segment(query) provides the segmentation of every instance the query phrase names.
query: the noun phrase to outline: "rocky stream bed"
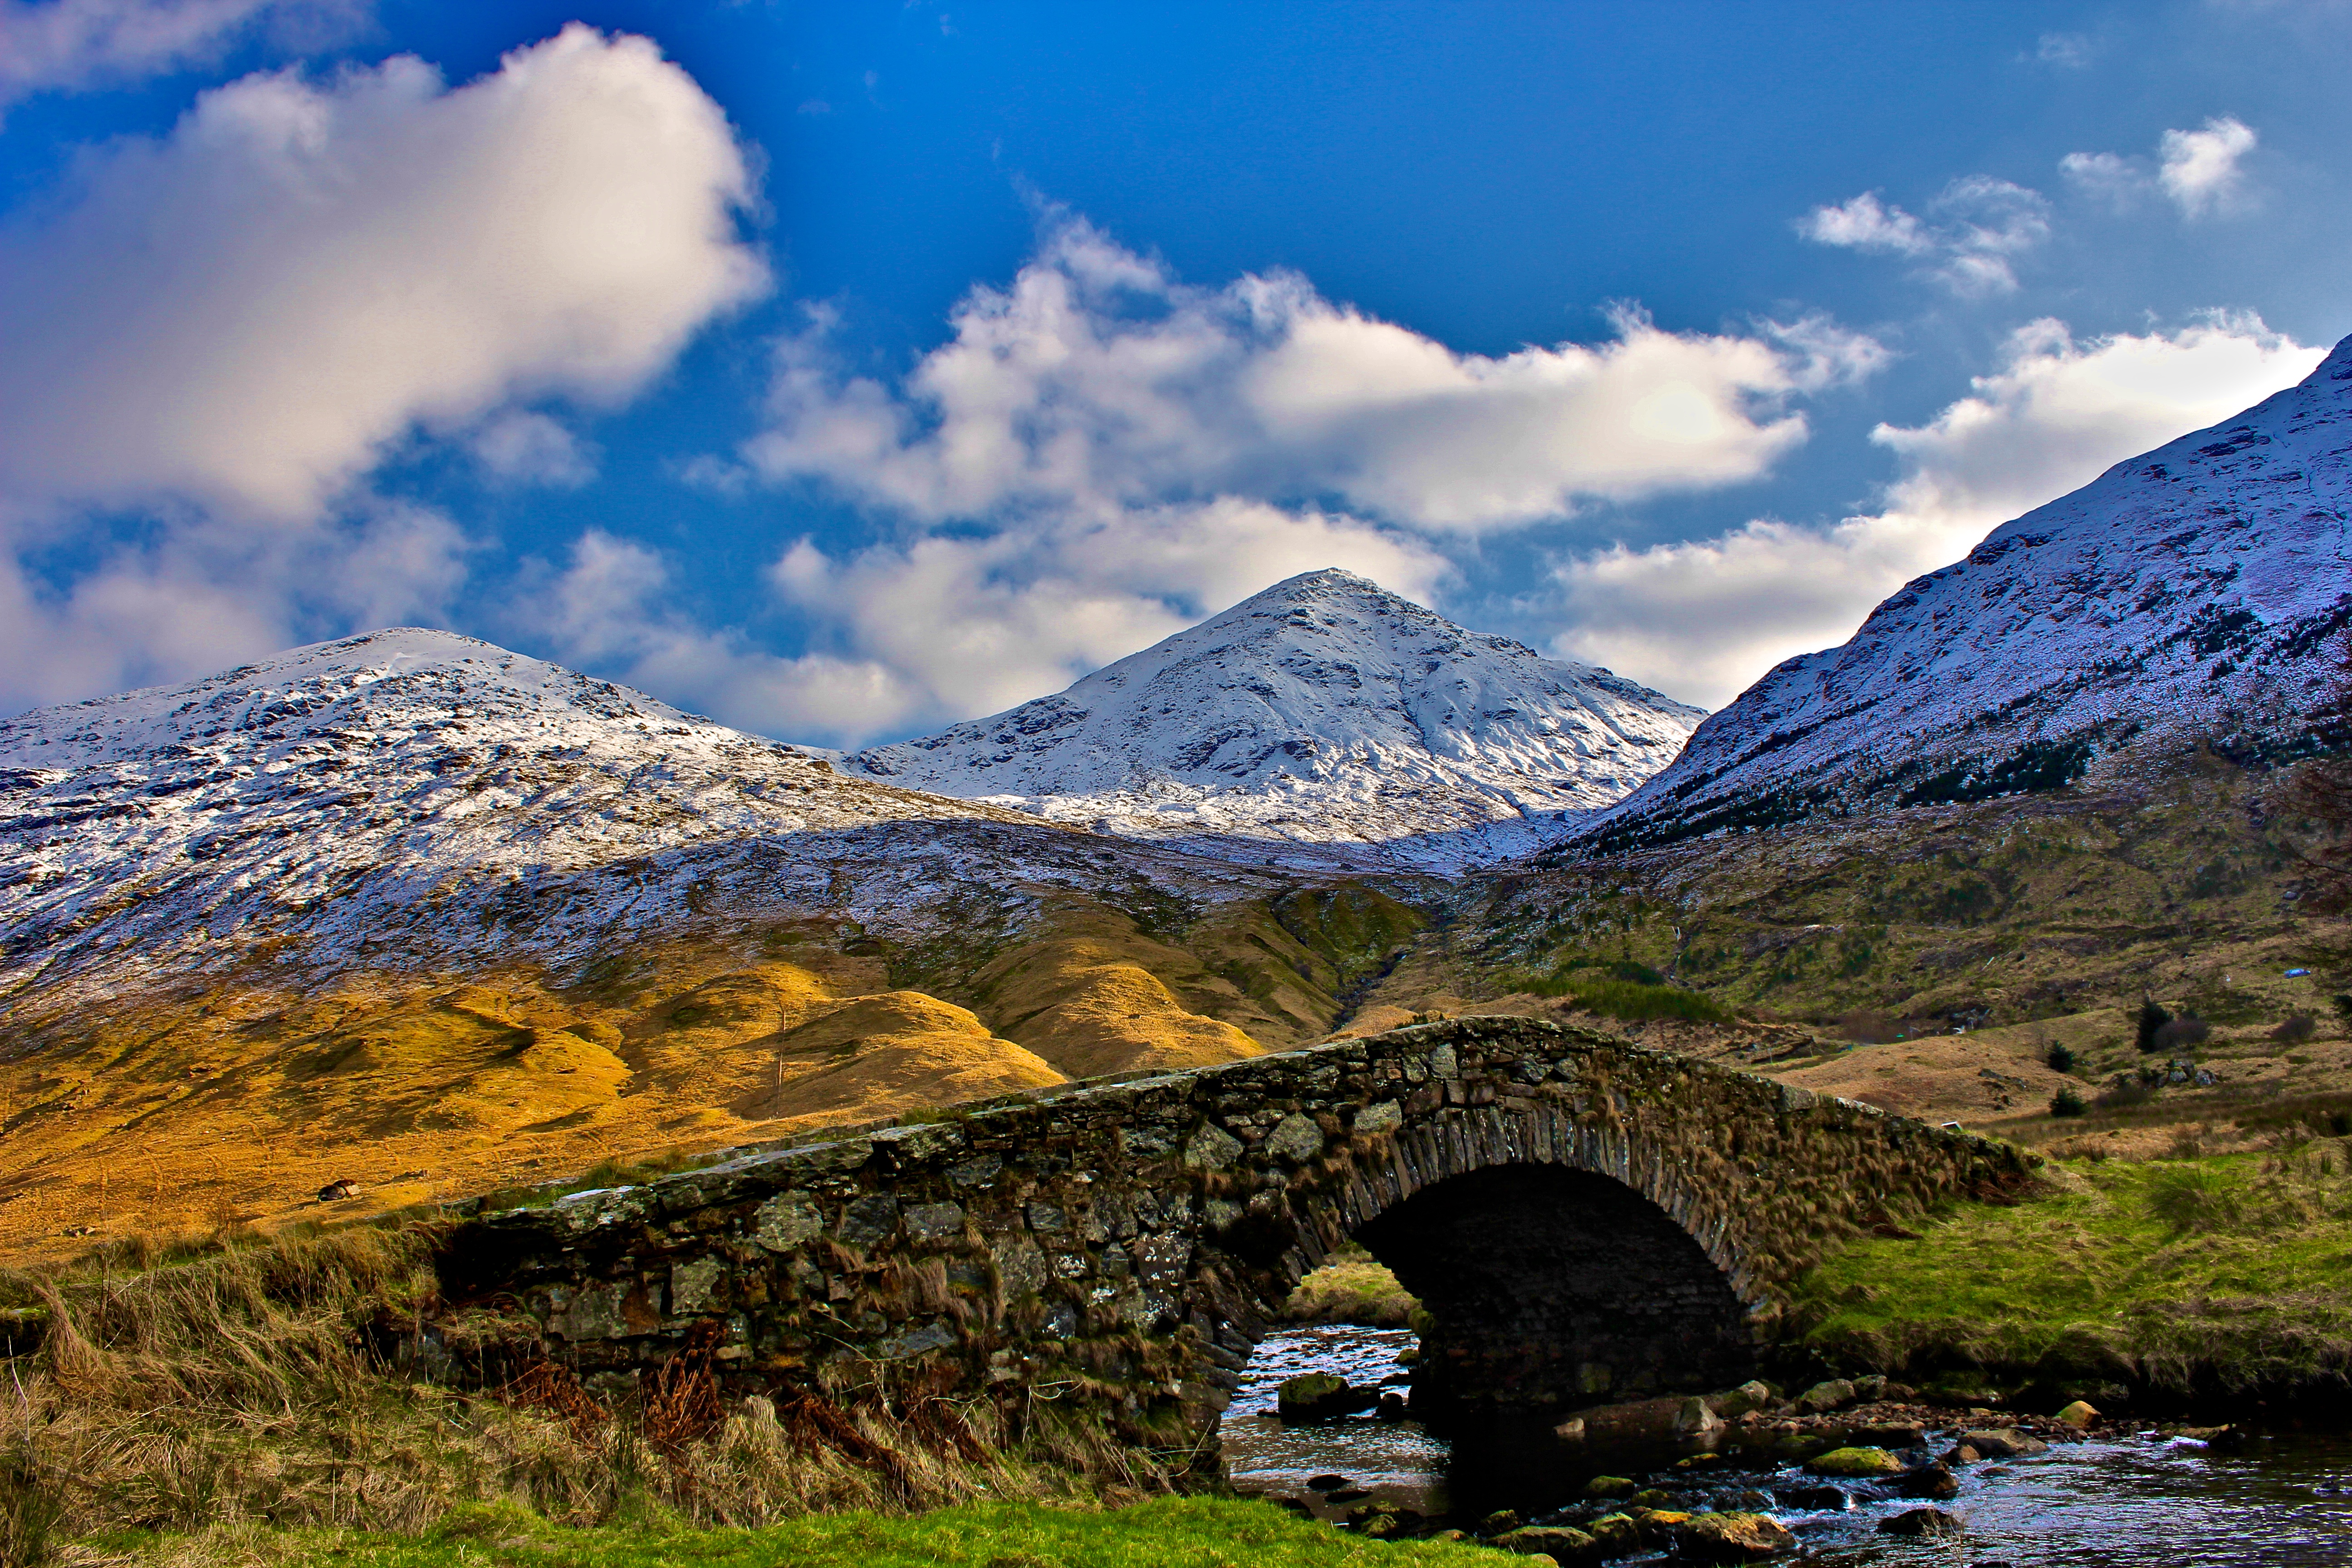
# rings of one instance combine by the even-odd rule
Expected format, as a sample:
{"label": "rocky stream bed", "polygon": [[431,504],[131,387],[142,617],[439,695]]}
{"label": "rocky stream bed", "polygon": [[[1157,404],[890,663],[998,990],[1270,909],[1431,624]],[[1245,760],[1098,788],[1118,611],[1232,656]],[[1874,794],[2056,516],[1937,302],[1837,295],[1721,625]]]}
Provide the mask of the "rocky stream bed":
{"label": "rocky stream bed", "polygon": [[[1224,1425],[1224,1459],[1236,1487],[1373,1538],[1465,1538],[1561,1563],[1787,1560],[1825,1564],[1969,1563],[1975,1568],[2153,1568],[2185,1563],[2282,1568],[2352,1563],[2352,1436],[2345,1430],[2161,1425],[2109,1417],[2083,1404],[2060,1415],[1934,1404],[1884,1380],[1826,1384],[1794,1395],[1758,1384],[1707,1397],[1601,1406],[1549,1428],[1431,1434],[1400,1407],[1414,1337],[1407,1331],[1327,1326],[1279,1332],[1260,1344]],[[1299,1407],[1319,1389],[1326,1414]],[[1276,1412],[1286,1382],[1293,1418]]]}

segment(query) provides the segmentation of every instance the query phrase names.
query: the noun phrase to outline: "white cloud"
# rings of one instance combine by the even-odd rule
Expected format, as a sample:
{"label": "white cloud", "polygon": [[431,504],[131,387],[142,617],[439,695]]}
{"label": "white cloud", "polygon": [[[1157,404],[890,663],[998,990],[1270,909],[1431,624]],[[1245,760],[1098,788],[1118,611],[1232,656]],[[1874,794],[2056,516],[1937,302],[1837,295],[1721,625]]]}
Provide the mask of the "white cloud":
{"label": "white cloud", "polygon": [[[315,83],[291,72],[254,75],[206,94],[166,137],[114,142],[86,156],[68,190],[0,233],[0,584],[20,616],[7,700],[86,695],[125,675],[173,679],[294,640],[373,625],[444,602],[463,575],[463,542],[446,521],[390,507],[367,493],[363,476],[412,433],[461,441],[494,473],[517,481],[564,484],[586,478],[593,457],[556,421],[516,405],[546,398],[616,403],[662,370],[701,323],[766,286],[762,263],[735,235],[735,212],[754,195],[745,160],[718,107],[648,42],[572,26],[454,90],[408,56]],[[70,536],[101,564],[61,581],[27,574],[27,555]]]}
{"label": "white cloud", "polygon": [[2063,176],[2077,190],[2121,208],[2129,206],[2149,185],[2149,175],[2133,161],[2111,153],[2073,153],[2063,157],[2059,165]]}
{"label": "white cloud", "polygon": [[2162,134],[2156,161],[2105,153],[2072,153],[2061,160],[2060,170],[2079,191],[2126,210],[2146,196],[2158,192],[2172,202],[2185,217],[2194,219],[2241,210],[2251,197],[2242,160],[2259,144],[2257,133],[2232,117],[2209,119],[2198,131],[2168,130]]}
{"label": "white cloud", "polygon": [[1080,221],[1052,215],[1034,257],[1005,289],[976,288],[952,314],[950,337],[897,384],[842,374],[826,346],[827,310],[779,351],[770,428],[741,448],[742,468],[717,460],[694,466],[695,481],[724,492],[751,473],[773,483],[819,483],[891,517],[896,535],[863,550],[829,556],[803,540],[782,553],[772,582],[848,666],[888,670],[903,704],[834,703],[803,685],[793,699],[807,721],[856,739],[918,717],[967,717],[1038,696],[1297,572],[1340,564],[1424,599],[1450,570],[1435,543],[1570,513],[1591,499],[1622,500],[1753,479],[1806,434],[1793,398],[1868,377],[1888,356],[1877,342],[1820,316],[1759,325],[1750,335],[1667,333],[1630,307],[1616,312],[1612,341],[1475,356],[1328,301],[1296,275],[1246,276],[1220,289],[1191,286]]}
{"label": "white cloud", "polygon": [[1963,299],[2011,293],[2019,287],[2012,261],[2049,237],[2048,204],[2039,192],[1990,176],[1973,175],[1953,181],[1928,205],[1927,219],[1881,201],[1876,192],[1866,192],[1840,205],[1819,206],[1796,222],[1799,234],[1814,243],[1902,257],[1918,263],[1921,275],[1940,283]]}
{"label": "white cloud", "polygon": [[93,155],[63,209],[0,237],[0,494],[27,506],[58,500],[135,505],[166,494],[279,520],[313,516],[414,422],[461,426],[510,398],[558,394],[596,401],[623,398],[665,365],[699,324],[765,286],[762,265],[733,235],[733,210],[751,195],[745,162],[719,108],[647,41],[574,27],[506,58],[498,72],[453,90],[424,62],[404,56],[317,86],[289,73],[252,76],[205,95],[166,139],[127,142]]}
{"label": "white cloud", "polygon": [[2089,65],[2099,48],[2095,39],[2082,33],[2044,33],[2038,38],[2034,58],[2039,63],[2063,69],[2081,69]]}
{"label": "white cloud", "polygon": [[1188,286],[1079,221],[1052,222],[1038,252],[1007,289],[976,289],[954,312],[952,335],[897,387],[834,374],[818,330],[784,346],[772,397],[773,427],[745,447],[746,458],[772,479],[814,479],[926,522],[1036,506],[1149,505],[1234,493],[1288,505],[1333,499],[1409,527],[1471,531],[1569,513],[1584,499],[1622,500],[1752,479],[1805,435],[1804,420],[1783,405],[1820,363],[1763,337],[1667,333],[1631,309],[1617,313],[1615,340],[1594,347],[1567,343],[1496,357],[1458,353],[1410,330],[1327,301],[1297,275],[1247,276],[1219,290]]}
{"label": "white cloud", "polygon": [[562,424],[542,414],[521,410],[504,410],[473,433],[467,444],[478,462],[496,479],[513,483],[576,488],[592,480],[596,475],[596,452]]}
{"label": "white cloud", "polygon": [[350,34],[364,24],[370,6],[362,0],[0,0],[0,106],[43,90],[74,90],[130,82],[173,69],[212,62],[233,45],[258,33],[293,45],[317,47]]}
{"label": "white cloud", "polygon": [[2168,130],[2161,139],[2158,180],[2164,191],[2189,218],[2238,206],[2244,197],[2244,177],[2239,163],[2257,143],[2256,132],[2232,117],[2210,119],[2198,131]]}
{"label": "white cloud", "polygon": [[2084,484],[2116,462],[2232,414],[2305,375],[2326,351],[2297,344],[2250,316],[2215,316],[2170,334],[2121,335],[2078,344],[2058,321],[2039,321],[2012,334],[2002,367],[1921,427],[1878,426],[1872,438],[1898,455],[1905,473],[1886,492],[1885,510],[1821,529],[1761,519],[1717,538],[1636,550],[1619,547],[1568,562],[1559,573],[1571,627],[1555,642],[1562,655],[1603,664],[1695,701],[1718,706],[1783,658],[1837,644],[1886,595],[1912,577],[1962,557],[1992,527]]}

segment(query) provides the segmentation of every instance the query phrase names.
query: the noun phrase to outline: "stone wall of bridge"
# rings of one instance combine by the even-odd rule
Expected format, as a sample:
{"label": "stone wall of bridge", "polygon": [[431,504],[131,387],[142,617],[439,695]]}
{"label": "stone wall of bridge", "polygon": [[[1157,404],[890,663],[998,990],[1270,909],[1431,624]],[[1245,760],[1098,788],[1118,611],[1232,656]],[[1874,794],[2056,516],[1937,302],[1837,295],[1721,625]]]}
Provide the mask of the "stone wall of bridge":
{"label": "stone wall of bridge", "polygon": [[1413,1395],[1417,1412],[1437,1422],[1477,1412],[1519,1413],[1738,1381],[1781,1316],[1786,1286],[1843,1238],[1948,1196],[2000,1194],[2027,1179],[2027,1157],[2008,1146],[1572,1028],[1516,1018],[1444,1022],[1190,1072],[1058,1089],[919,1123],[746,1157],[652,1182],[473,1218],[453,1237],[443,1267],[449,1298],[494,1308],[593,1385],[626,1386],[698,1331],[733,1385],[823,1389],[914,1373],[929,1387],[1091,1400],[1123,1431],[1157,1444],[1206,1441],[1273,1310],[1297,1280],[1352,1236],[1391,1265],[1430,1312]]}

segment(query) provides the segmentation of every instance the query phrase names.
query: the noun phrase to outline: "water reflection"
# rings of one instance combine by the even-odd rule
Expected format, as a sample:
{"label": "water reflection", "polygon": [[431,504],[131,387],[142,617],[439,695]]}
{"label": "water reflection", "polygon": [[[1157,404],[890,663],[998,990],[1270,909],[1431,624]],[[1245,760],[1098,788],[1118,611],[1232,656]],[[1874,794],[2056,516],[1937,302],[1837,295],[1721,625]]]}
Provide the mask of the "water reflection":
{"label": "water reflection", "polygon": [[[1941,1505],[1964,1521],[1964,1544],[1906,1541],[1878,1533],[1880,1521],[1920,1504],[1864,1500],[1839,1512],[1776,1511],[1799,1536],[1802,1560],[1832,1568],[1932,1563],[2017,1568],[2346,1568],[2352,1557],[2351,1438],[2340,1434],[2279,1433],[2255,1438],[2242,1454],[2221,1454],[2185,1441],[2142,1437],[2060,1445],[2040,1457],[1962,1469],[1960,1496]],[[1228,1468],[1241,1489],[1313,1500],[1308,1480],[1339,1475],[1352,1486],[1318,1511],[1332,1518],[1366,1500],[1352,1491],[1390,1498],[1423,1514],[1473,1518],[1506,1505],[1531,1517],[1568,1503],[1593,1467],[1537,1437],[1452,1446],[1412,1422],[1383,1423],[1369,1417],[1286,1429],[1272,1414],[1277,1383],[1306,1372],[1333,1372],[1357,1384],[1403,1384],[1411,1332],[1339,1327],[1286,1330],[1260,1344],[1223,1426]],[[1769,1490],[1812,1481],[1792,1468],[1657,1479],[1669,1489]]]}

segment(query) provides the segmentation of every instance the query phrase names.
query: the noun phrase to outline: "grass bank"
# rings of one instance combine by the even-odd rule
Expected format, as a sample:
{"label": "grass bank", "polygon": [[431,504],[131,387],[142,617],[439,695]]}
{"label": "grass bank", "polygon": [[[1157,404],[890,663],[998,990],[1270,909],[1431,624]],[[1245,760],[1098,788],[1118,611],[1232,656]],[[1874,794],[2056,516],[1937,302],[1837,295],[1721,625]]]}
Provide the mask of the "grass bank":
{"label": "grass bank", "polygon": [[1376,1542],[1295,1517],[1270,1504],[1230,1499],[1159,1499],[1113,1510],[999,1502],[964,1505],[905,1518],[856,1511],[811,1516],[756,1530],[695,1530],[668,1520],[592,1530],[561,1528],[516,1509],[478,1507],[457,1510],[429,1531],[409,1535],[364,1534],[350,1531],[225,1528],[193,1535],[121,1534],[89,1543],[92,1562],[168,1568],[490,1568],[561,1563],[569,1568],[775,1568],[781,1564],[856,1563],[858,1568],[1404,1568],[1489,1561],[1482,1548],[1448,1542]]}
{"label": "grass bank", "polygon": [[1861,1240],[1812,1271],[1797,1289],[1807,1347],[1841,1367],[1965,1384],[1977,1373],[1992,1385],[2099,1386],[2157,1401],[2341,1390],[2352,1377],[2352,1139],[2322,1139],[2283,1150],[2204,1158],[2053,1162],[2047,1194],[2010,1207],[1964,1204],[1920,1224],[1917,1237]]}
{"label": "grass bank", "polygon": [[[683,1352],[630,1389],[596,1391],[534,1353],[536,1341],[503,1344],[504,1320],[452,1312],[437,1299],[432,1228],[352,1230],[160,1258],[129,1271],[110,1254],[71,1271],[1,1274],[0,1563],[98,1562],[86,1544],[126,1531],[161,1532],[146,1552],[158,1562],[284,1562],[304,1535],[241,1556],[207,1556],[187,1542],[257,1528],[318,1530],[317,1552],[342,1551],[333,1531],[393,1531],[428,1555],[382,1562],[458,1562],[425,1534],[476,1510],[580,1531],[656,1515],[684,1527],[759,1530],[809,1514],[900,1514],[970,1502],[1133,1500],[1166,1488],[1153,1459],[1045,1403],[1013,1407],[898,1378],[723,1401],[709,1370]],[[578,1561],[636,1563],[625,1532]],[[423,1328],[428,1361],[397,1366],[391,1358]],[[498,1369],[496,1379],[459,1375],[467,1366]]]}

